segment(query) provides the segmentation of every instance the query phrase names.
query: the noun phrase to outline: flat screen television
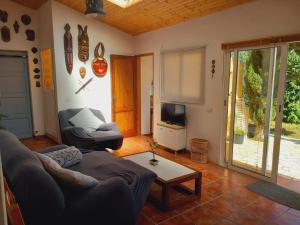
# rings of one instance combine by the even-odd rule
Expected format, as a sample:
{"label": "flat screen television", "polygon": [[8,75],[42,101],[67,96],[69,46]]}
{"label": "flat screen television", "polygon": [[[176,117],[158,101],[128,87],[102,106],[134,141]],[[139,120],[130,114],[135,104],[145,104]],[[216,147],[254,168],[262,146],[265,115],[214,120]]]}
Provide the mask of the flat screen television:
{"label": "flat screen television", "polygon": [[171,124],[173,124],[181,126],[185,126],[185,105],[169,103],[161,103],[161,121]]}

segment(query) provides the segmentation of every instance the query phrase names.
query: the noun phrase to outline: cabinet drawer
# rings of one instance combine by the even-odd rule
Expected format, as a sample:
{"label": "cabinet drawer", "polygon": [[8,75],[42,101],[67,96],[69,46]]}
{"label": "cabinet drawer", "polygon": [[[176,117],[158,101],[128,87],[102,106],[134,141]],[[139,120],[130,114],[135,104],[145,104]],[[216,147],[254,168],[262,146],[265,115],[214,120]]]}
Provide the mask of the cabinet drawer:
{"label": "cabinet drawer", "polygon": [[157,128],[157,143],[165,147],[169,148],[173,150],[177,150],[184,149],[186,146],[186,129],[172,129],[167,127],[159,126]]}

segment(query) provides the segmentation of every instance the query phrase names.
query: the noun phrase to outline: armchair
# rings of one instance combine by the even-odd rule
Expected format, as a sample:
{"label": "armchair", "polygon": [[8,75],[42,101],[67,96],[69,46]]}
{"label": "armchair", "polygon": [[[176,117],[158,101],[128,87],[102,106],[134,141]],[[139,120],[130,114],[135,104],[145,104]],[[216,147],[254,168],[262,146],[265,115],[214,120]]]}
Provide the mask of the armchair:
{"label": "armchair", "polygon": [[[122,146],[123,140],[123,136],[120,132],[116,124],[114,123],[104,123],[95,131],[89,132],[80,127],[76,127],[72,125],[69,121],[69,119],[76,115],[76,114],[82,110],[82,108],[78,108],[76,109],[71,109],[60,111],[58,116],[59,116],[60,129],[62,141],[63,144],[76,146],[76,147],[80,148],[98,150],[105,150],[105,148],[113,149],[114,150],[118,149]],[[105,119],[100,110],[90,109],[95,116],[99,119],[105,122]]]}

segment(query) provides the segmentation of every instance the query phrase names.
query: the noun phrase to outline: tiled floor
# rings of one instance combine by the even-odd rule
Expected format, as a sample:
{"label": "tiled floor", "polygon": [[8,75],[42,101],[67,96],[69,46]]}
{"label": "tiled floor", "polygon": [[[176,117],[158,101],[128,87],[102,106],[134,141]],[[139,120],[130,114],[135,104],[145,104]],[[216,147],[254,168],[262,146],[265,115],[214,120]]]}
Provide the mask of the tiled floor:
{"label": "tiled floor", "polygon": [[[204,164],[195,163],[190,160],[188,153],[176,155],[163,149],[158,149],[158,154],[182,164],[193,168],[196,170],[202,171],[203,175],[202,197],[200,201],[192,196],[185,196],[175,191],[171,193],[171,209],[167,212],[162,212],[149,203],[145,205],[138,220],[138,225],[234,225],[300,225],[300,211],[295,210],[267,199],[247,190],[245,187],[248,184],[256,181],[256,179],[218,166],[212,163]],[[125,139],[122,149],[114,152],[115,155],[120,157],[126,155],[138,152],[146,151],[148,147],[145,137],[135,137]],[[50,141],[43,141],[39,139],[34,144],[29,140],[23,142],[32,149],[34,150],[54,144]],[[281,178],[280,181],[283,184],[288,184],[296,190],[300,190],[298,183]],[[160,194],[159,186],[153,185],[151,192],[154,196]],[[185,185],[192,187],[194,182],[187,182]]]}

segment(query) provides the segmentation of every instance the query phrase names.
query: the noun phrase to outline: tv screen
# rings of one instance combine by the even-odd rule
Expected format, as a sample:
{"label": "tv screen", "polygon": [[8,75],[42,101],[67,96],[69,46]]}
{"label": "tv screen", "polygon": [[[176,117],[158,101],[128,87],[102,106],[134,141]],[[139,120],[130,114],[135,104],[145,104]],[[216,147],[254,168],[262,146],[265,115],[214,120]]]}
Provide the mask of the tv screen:
{"label": "tv screen", "polygon": [[161,106],[161,121],[171,124],[179,125],[181,126],[185,126],[185,105],[176,104],[168,103],[162,103]]}

